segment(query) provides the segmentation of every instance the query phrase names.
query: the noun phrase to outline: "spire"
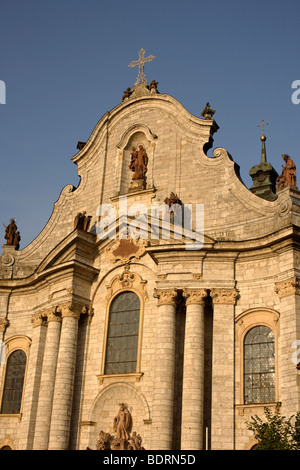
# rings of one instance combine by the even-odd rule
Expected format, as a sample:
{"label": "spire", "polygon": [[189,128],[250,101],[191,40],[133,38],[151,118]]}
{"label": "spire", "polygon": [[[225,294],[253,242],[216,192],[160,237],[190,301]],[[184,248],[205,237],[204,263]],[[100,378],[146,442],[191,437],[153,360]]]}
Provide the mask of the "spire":
{"label": "spire", "polygon": [[261,142],[261,162],[253,167],[251,169],[249,173],[253,181],[252,187],[250,188],[251,192],[264,199],[271,201],[275,200],[277,198],[276,191],[276,179],[278,175],[270,163],[267,162],[266,153],[266,137],[264,133],[264,126],[268,124],[262,120],[262,123],[257,126],[262,128],[262,134],[260,138]]}
{"label": "spire", "polygon": [[258,125],[258,127],[262,127],[262,133],[261,140],[262,144],[261,151],[261,163],[267,163],[266,154],[266,149],[265,145],[266,137],[264,134],[264,126],[269,124],[267,123],[265,123],[263,119],[262,122],[262,123]]}

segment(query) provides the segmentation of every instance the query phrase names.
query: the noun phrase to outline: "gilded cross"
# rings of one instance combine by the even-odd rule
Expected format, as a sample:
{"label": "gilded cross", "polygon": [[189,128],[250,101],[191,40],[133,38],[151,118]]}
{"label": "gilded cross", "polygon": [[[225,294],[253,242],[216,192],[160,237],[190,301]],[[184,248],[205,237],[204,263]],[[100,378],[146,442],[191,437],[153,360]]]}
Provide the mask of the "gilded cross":
{"label": "gilded cross", "polygon": [[264,126],[269,124],[267,123],[265,123],[263,119],[262,122],[262,123],[257,126],[260,127],[261,125],[262,129],[262,135],[264,135]]}
{"label": "gilded cross", "polygon": [[139,60],[135,61],[132,61],[129,65],[129,67],[134,68],[132,67],[138,66],[139,68],[139,73],[135,85],[144,83],[147,84],[144,71],[144,64],[147,62],[151,62],[151,61],[156,58],[152,55],[149,55],[146,59],[145,56],[145,50],[142,48],[139,52]]}

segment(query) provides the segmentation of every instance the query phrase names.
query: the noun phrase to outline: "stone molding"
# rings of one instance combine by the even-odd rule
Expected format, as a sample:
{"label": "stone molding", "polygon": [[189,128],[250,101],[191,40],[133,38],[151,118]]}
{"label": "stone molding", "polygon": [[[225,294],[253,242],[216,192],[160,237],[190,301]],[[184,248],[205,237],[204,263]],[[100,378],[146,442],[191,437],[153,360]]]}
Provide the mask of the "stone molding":
{"label": "stone molding", "polygon": [[289,279],[275,283],[275,287],[274,289],[276,293],[277,293],[280,299],[291,295],[300,295],[300,279],[296,276]]}
{"label": "stone molding", "polygon": [[158,299],[158,306],[165,305],[169,305],[176,306],[177,297],[178,293],[176,289],[155,289],[154,292],[153,296]]}
{"label": "stone molding", "polygon": [[222,304],[235,305],[239,294],[237,290],[235,289],[212,289],[211,291],[211,295],[213,303],[214,304]]}
{"label": "stone molding", "polygon": [[198,289],[187,288],[183,289],[183,296],[186,300],[186,305],[198,304],[199,305],[205,305],[205,300],[207,297],[207,289]]}

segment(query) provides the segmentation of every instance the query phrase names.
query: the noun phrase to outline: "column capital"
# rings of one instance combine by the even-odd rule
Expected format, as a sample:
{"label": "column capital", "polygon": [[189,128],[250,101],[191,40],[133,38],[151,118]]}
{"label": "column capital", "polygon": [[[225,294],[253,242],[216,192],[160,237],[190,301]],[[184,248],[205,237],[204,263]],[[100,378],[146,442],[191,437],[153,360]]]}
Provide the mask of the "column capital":
{"label": "column capital", "polygon": [[0,332],[5,332],[7,327],[8,327],[9,323],[9,321],[5,318],[1,318],[0,321]]}
{"label": "column capital", "polygon": [[44,312],[39,312],[37,313],[32,315],[31,320],[31,322],[33,326],[33,328],[35,328],[39,326],[46,326],[46,318]]}
{"label": "column capital", "polygon": [[205,300],[207,296],[207,289],[202,288],[200,289],[188,288],[184,288],[183,291],[183,296],[186,300],[186,305],[197,304],[203,305],[205,304]]}
{"label": "column capital", "polygon": [[278,294],[279,298],[283,298],[288,296],[291,295],[300,295],[300,279],[295,276],[293,277],[283,281],[277,282],[276,281],[275,286],[274,291]]}
{"label": "column capital", "polygon": [[79,320],[81,312],[82,312],[82,306],[78,304],[72,302],[68,302],[68,303],[60,305],[57,308],[57,312],[60,313],[62,318],[69,317],[71,317]]}
{"label": "column capital", "polygon": [[45,312],[47,319],[47,321],[48,323],[53,322],[61,322],[62,320],[62,318],[60,314],[61,313],[57,307],[52,307],[45,311]]}
{"label": "column capital", "polygon": [[235,289],[220,289],[216,288],[218,289],[212,289],[211,291],[211,295],[213,303],[214,304],[222,304],[235,305],[237,299],[239,294],[237,290]]}
{"label": "column capital", "polygon": [[176,289],[155,289],[154,292],[153,296],[158,299],[158,306],[165,305],[171,305],[175,306],[176,304],[177,297],[178,293]]}

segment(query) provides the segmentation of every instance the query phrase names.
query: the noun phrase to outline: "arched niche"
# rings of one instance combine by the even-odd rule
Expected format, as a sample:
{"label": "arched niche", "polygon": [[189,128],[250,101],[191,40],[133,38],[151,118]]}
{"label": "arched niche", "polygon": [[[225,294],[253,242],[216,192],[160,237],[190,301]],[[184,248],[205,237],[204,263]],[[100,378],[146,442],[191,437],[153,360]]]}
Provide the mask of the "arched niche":
{"label": "arched niche", "polygon": [[130,166],[132,149],[134,148],[138,149],[141,145],[146,152],[148,157],[148,161],[146,177],[146,189],[152,188],[154,183],[153,180],[154,154],[157,136],[153,134],[149,128],[142,124],[136,124],[127,129],[123,135],[117,146],[117,151],[116,178],[118,191],[118,195],[126,194],[130,191],[130,187],[132,180],[133,173],[128,166]]}

